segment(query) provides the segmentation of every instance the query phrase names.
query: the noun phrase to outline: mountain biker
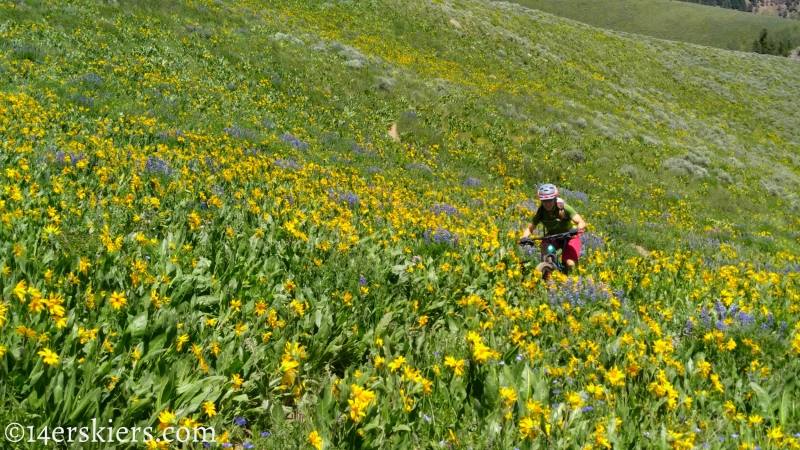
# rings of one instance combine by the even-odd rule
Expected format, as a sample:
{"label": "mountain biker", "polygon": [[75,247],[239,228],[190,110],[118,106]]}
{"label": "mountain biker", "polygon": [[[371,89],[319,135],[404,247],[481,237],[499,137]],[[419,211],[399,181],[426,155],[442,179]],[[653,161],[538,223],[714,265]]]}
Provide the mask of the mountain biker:
{"label": "mountain biker", "polygon": [[[529,237],[538,224],[542,223],[545,229],[545,236],[568,232],[574,230],[575,235],[567,241],[562,253],[562,263],[566,265],[568,273],[576,264],[580,256],[581,240],[576,231],[586,229],[586,223],[574,209],[558,197],[558,190],[556,186],[548,183],[539,187],[537,195],[541,203],[532,220],[523,231],[522,239]],[[547,242],[542,240],[541,247],[542,257],[546,252]],[[561,242],[553,241],[553,245],[557,249],[561,247]]]}

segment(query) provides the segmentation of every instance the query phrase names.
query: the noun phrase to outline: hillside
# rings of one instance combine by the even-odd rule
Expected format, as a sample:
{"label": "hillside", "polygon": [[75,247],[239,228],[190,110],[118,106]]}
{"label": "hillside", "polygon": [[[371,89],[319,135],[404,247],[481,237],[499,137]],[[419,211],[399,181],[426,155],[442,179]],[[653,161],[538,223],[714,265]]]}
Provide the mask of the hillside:
{"label": "hillside", "polygon": [[770,36],[778,40],[790,40],[796,44],[800,43],[800,22],[769,15],[749,14],[735,10],[707,6],[693,2],[670,0],[577,0],[573,1],[551,0],[516,0],[515,3],[601,28],[714,47],[731,50],[750,51],[754,40],[758,37],[762,29],[767,29]]}
{"label": "hillside", "polygon": [[781,17],[783,18],[796,19],[800,18],[800,2],[797,0],[699,0],[683,0],[688,2],[731,9]]}
{"label": "hillside", "polygon": [[[37,426],[86,426],[93,419],[119,427],[214,426],[217,442],[260,448],[660,448],[797,446],[800,328],[800,142],[797,61],[603,30],[515,4],[474,0],[274,1],[238,0],[0,2],[0,359],[0,422]],[[589,224],[579,270],[542,282],[535,256],[517,247],[516,240],[536,209],[536,184],[552,181]]]}

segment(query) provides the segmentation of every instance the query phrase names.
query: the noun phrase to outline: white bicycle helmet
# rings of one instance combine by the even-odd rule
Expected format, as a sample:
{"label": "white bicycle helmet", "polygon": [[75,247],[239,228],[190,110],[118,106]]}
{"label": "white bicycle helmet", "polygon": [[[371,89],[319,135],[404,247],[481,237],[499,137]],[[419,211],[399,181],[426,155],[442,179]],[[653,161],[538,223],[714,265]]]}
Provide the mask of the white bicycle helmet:
{"label": "white bicycle helmet", "polygon": [[540,201],[556,199],[558,195],[558,191],[557,187],[553,184],[548,183],[540,186],[537,193]]}

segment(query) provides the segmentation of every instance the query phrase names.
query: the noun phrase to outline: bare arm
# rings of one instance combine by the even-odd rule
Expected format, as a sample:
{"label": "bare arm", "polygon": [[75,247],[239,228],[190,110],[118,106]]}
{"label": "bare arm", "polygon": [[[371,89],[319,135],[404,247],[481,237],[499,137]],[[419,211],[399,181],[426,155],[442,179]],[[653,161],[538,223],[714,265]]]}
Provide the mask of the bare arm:
{"label": "bare arm", "polygon": [[528,226],[523,229],[523,231],[522,238],[526,238],[530,236],[532,233],[534,229],[534,225],[531,223],[529,223]]}
{"label": "bare arm", "polygon": [[578,228],[583,230],[587,226],[585,222],[579,214],[577,214],[572,217],[572,221],[576,224],[577,224]]}

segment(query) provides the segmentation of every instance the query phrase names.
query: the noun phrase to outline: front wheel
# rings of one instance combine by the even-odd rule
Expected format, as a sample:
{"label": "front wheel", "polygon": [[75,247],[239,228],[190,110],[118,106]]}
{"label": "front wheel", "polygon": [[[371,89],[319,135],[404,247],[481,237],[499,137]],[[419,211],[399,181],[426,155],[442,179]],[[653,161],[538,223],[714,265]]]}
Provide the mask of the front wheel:
{"label": "front wheel", "polygon": [[542,272],[542,278],[544,281],[548,281],[552,272],[556,270],[556,266],[549,262],[543,262],[537,265],[536,269]]}

